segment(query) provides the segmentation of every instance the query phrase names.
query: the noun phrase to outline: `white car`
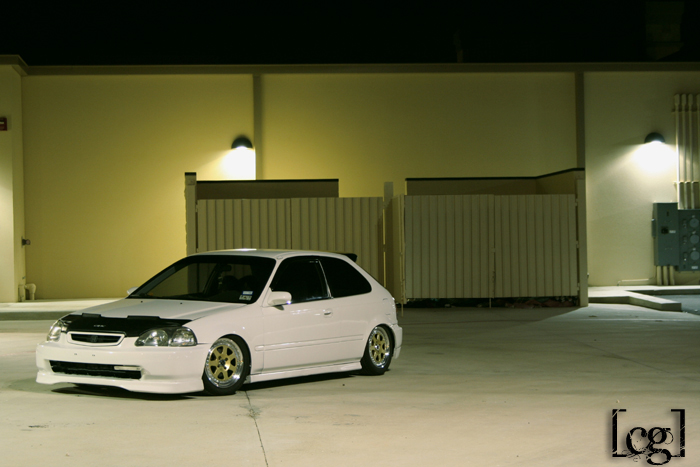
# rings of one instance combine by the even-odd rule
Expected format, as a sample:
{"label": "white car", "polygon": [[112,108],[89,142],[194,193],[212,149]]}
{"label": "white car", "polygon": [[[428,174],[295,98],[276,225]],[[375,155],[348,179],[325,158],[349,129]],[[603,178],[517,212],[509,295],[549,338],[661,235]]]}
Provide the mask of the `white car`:
{"label": "white car", "polygon": [[214,395],[231,395],[245,383],[324,373],[360,370],[369,375],[382,375],[401,351],[402,329],[398,326],[394,299],[380,284],[345,255],[321,252],[268,250],[227,250],[192,255],[173,264],[121,300],[64,316],[52,325],[45,342],[38,344],[36,354],[37,382],[44,384],[69,383],[120,387],[131,391],[161,393],[183,393],[205,391]]}

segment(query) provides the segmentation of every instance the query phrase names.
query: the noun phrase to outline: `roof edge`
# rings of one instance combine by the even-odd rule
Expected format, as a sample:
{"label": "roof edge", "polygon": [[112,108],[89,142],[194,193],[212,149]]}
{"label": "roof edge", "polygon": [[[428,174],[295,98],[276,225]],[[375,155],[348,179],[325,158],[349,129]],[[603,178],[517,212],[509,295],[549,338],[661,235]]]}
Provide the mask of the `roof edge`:
{"label": "roof edge", "polygon": [[28,73],[28,66],[22,59],[19,55],[0,55],[0,65],[7,65],[12,66],[15,71],[21,76],[26,76]]}
{"label": "roof edge", "polygon": [[110,65],[88,66],[27,66],[19,56],[0,56],[13,58],[29,76],[86,75],[151,75],[184,74],[234,74],[253,75],[276,74],[346,74],[440,73],[509,73],[558,72],[566,73],[577,72],[665,72],[700,71],[700,62],[640,62],[618,63],[444,63],[422,64],[304,64],[282,65]]}

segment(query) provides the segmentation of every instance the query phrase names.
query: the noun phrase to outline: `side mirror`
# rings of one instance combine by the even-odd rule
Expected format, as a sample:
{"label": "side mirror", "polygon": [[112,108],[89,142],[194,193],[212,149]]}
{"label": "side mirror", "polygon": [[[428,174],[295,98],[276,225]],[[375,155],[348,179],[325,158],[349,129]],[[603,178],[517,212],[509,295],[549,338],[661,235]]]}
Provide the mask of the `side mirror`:
{"label": "side mirror", "polygon": [[274,291],[269,294],[267,302],[268,306],[278,306],[285,305],[291,303],[292,297],[289,292],[279,291]]}
{"label": "side mirror", "polygon": [[127,296],[131,295],[132,293],[138,289],[138,287],[132,287],[127,290]]}

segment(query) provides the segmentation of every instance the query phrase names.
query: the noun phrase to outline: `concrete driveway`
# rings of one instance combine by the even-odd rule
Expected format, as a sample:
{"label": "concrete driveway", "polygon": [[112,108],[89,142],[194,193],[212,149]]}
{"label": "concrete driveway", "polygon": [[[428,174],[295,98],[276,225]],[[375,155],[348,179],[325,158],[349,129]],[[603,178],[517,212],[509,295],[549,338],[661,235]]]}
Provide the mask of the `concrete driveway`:
{"label": "concrete driveway", "polygon": [[[404,329],[404,349],[387,374],[380,377],[347,375],[306,378],[246,386],[234,396],[219,398],[198,394],[182,396],[145,395],[114,389],[82,389],[69,385],[44,386],[34,383],[34,346],[45,337],[50,320],[0,321],[0,441],[2,466],[180,466],[191,465],[276,466],[347,466],[370,465],[419,466],[556,466],[647,465],[643,453],[634,458],[612,458],[612,409],[626,409],[618,414],[618,453],[626,450],[625,435],[635,427],[668,429],[669,453],[679,454],[679,409],[685,410],[685,458],[671,458],[668,465],[700,466],[700,316],[677,312],[663,312],[626,305],[595,305],[580,309],[407,309],[399,320]],[[636,438],[633,445],[640,453],[647,442]]]}

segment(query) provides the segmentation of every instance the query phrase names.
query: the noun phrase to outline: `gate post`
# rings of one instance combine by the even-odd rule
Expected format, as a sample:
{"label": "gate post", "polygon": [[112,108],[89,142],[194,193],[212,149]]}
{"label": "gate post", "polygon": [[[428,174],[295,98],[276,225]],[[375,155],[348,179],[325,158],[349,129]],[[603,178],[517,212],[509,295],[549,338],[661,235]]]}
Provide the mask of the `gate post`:
{"label": "gate post", "polygon": [[185,179],[186,223],[186,255],[188,256],[197,252],[196,213],[196,188],[197,178],[195,172],[185,172]]}

